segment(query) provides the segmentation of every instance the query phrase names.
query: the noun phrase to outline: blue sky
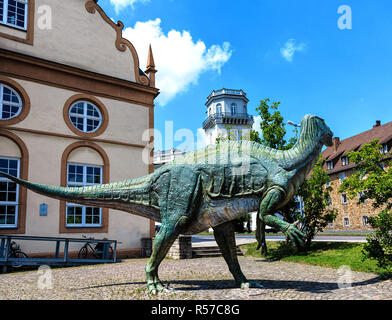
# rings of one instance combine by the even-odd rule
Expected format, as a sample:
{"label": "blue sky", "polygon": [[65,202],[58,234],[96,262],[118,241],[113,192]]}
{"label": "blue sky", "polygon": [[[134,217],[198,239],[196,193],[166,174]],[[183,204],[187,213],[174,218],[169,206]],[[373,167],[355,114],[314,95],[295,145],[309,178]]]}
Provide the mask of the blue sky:
{"label": "blue sky", "polygon": [[[145,68],[147,47],[152,43],[157,72],[157,82],[162,86],[155,110],[155,128],[165,134],[165,121],[173,121],[174,132],[185,127],[196,134],[206,116],[204,102],[213,89],[227,88],[244,90],[250,100],[248,106],[249,113],[256,115],[255,109],[261,99],[269,98],[281,102],[280,110],[285,120],[299,122],[305,114],[310,113],[323,117],[336,135],[343,139],[371,128],[377,119],[384,123],[392,121],[392,67],[390,62],[392,55],[392,2],[388,0],[315,1],[311,0],[245,0],[241,1],[205,0],[100,0],[99,4],[112,19],[122,21],[125,25],[124,34],[135,46],[139,54],[141,69]],[[338,8],[344,4],[351,7],[352,28],[343,30],[338,28],[339,13]],[[183,143],[168,136],[162,149]]]}

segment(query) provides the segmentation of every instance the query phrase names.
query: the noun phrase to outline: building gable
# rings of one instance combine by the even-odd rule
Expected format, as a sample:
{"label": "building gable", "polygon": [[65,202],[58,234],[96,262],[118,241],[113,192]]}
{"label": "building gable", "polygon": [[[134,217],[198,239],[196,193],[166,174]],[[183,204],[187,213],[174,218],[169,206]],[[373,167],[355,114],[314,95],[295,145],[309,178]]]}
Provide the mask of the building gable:
{"label": "building gable", "polygon": [[131,43],[122,37],[123,24],[121,22],[115,23],[109,18],[98,4],[98,0],[52,0],[49,6],[45,0],[28,0],[28,19],[32,19],[35,23],[27,23],[27,31],[0,24],[0,47],[9,50],[46,60],[113,77],[148,85],[150,81],[140,69],[137,52]]}

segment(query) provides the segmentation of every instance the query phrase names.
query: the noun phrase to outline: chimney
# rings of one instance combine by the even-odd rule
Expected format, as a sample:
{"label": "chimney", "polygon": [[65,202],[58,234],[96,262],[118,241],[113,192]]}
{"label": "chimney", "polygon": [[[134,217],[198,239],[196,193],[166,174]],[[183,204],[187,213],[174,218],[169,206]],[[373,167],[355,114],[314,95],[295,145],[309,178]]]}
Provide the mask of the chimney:
{"label": "chimney", "polygon": [[337,150],[339,145],[340,145],[340,138],[338,137],[334,137],[333,140],[333,147],[335,151]]}
{"label": "chimney", "polygon": [[376,123],[373,127],[373,128],[378,127],[381,125],[381,121],[380,120],[376,120]]}

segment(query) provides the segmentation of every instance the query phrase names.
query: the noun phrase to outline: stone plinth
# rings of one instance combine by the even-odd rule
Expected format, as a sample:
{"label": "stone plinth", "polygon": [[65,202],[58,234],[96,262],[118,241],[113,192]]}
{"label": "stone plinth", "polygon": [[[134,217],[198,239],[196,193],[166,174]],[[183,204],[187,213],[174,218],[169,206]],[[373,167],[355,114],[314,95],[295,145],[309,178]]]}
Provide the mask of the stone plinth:
{"label": "stone plinth", "polygon": [[150,257],[152,253],[152,239],[150,238],[143,238],[141,239],[142,247],[142,257]]}
{"label": "stone plinth", "polygon": [[180,235],[175,241],[169,251],[167,255],[168,258],[177,259],[188,259],[192,258],[192,245],[191,236]]}

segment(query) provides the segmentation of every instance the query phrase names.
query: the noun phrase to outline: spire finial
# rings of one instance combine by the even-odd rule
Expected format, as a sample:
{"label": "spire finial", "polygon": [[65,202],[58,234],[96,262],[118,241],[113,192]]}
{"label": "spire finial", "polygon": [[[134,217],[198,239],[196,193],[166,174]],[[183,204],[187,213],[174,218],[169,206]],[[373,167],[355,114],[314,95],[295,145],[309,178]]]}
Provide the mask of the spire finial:
{"label": "spire finial", "polygon": [[150,81],[150,86],[155,87],[155,74],[157,71],[155,68],[155,64],[153,56],[151,44],[149,46],[148,58],[147,59],[147,68],[145,72],[149,77]]}
{"label": "spire finial", "polygon": [[147,68],[155,68],[155,64],[153,56],[151,44],[149,46],[149,50],[147,62]]}

